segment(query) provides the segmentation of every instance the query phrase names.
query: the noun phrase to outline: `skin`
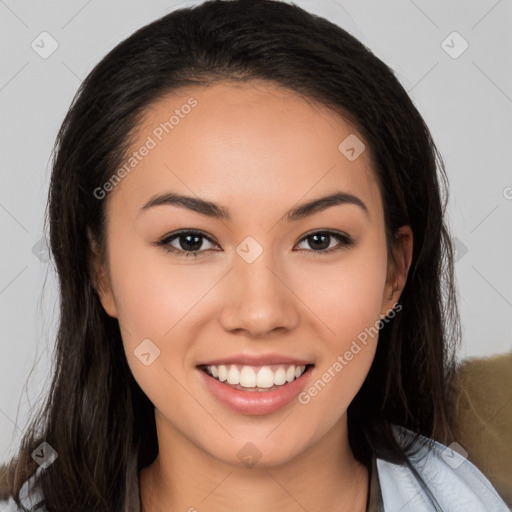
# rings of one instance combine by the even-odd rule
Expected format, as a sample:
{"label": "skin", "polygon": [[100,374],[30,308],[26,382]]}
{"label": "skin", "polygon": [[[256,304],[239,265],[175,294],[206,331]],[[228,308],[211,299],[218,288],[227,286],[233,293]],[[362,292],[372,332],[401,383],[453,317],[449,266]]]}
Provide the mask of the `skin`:
{"label": "skin", "polygon": [[[159,453],[154,463],[140,472],[140,489],[143,511],[211,511],[365,511],[369,472],[354,458],[348,442],[346,410],[366,377],[376,351],[376,335],[307,405],[295,401],[272,414],[246,415],[232,411],[210,394],[195,366],[202,361],[243,353],[257,354],[275,352],[312,361],[315,366],[308,382],[313,383],[346,351],[361,332],[375,323],[395,305],[405,284],[412,255],[412,231],[404,225],[397,235],[397,266],[387,258],[383,206],[368,147],[355,161],[349,161],[337,147],[351,133],[364,140],[345,120],[322,105],[273,84],[255,81],[239,84],[225,82],[206,87],[196,86],[168,95],[148,108],[132,145],[138,149],[157,126],[192,97],[199,102],[109,194],[107,208],[107,248],[105,262],[98,258],[95,276],[99,295],[106,312],[119,320],[127,359],[137,382],[155,406]],[[170,191],[203,198],[229,209],[233,220],[218,220],[171,204],[140,210],[154,195]],[[339,191],[352,193],[366,203],[368,214],[354,204],[336,205],[289,224],[283,220],[285,213],[296,205]],[[200,257],[171,254],[154,243],[175,231],[184,228],[204,231]],[[325,255],[304,235],[322,229],[347,233],[356,244]],[[249,265],[235,250],[248,235],[256,239],[264,252]],[[138,345],[148,337],[162,351],[148,367],[133,354]],[[254,467],[246,467],[236,454],[248,441],[257,447],[261,455]],[[169,244],[178,249],[187,248],[186,240],[176,238]],[[325,246],[340,246],[338,239],[330,237]]]}

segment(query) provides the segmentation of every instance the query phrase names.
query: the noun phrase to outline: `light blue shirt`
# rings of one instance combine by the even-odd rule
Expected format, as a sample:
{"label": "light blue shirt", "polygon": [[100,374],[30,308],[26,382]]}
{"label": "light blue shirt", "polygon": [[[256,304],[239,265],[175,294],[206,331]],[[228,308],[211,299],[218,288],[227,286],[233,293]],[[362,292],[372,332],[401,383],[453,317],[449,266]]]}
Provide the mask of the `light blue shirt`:
{"label": "light blue shirt", "polygon": [[[509,508],[500,497],[487,478],[467,459],[452,449],[434,441],[432,451],[428,451],[427,439],[422,436],[420,440],[420,448],[416,456],[410,456],[410,461],[426,484],[444,512],[510,512]],[[377,457],[377,472],[381,490],[385,512],[431,512],[435,510],[412,471],[406,466],[391,463]],[[42,497],[37,485],[37,477],[43,468],[40,467],[33,476],[24,483],[20,491],[23,506],[29,511],[46,512],[44,507],[35,507]],[[0,512],[26,512],[17,507],[12,497],[8,500],[0,501]],[[402,432],[405,440],[412,435],[411,431],[395,426],[395,432]]]}
{"label": "light blue shirt", "polygon": [[[429,440],[421,436],[421,449],[416,456],[411,456],[410,461],[424,481],[437,501],[443,512],[509,512],[510,510],[489,481],[472,463],[456,451],[437,442]],[[393,464],[381,459],[377,458],[378,473],[385,512],[430,512],[435,510],[418,481],[407,466]],[[427,441],[433,443],[432,451],[428,450]],[[407,437],[411,435],[410,431],[401,429]]]}

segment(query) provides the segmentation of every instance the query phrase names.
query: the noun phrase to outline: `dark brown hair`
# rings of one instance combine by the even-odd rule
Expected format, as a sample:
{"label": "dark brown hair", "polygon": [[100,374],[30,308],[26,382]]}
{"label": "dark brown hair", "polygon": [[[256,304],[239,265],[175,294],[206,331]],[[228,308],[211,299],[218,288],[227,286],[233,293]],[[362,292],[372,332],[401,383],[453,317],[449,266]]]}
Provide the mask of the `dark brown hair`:
{"label": "dark brown hair", "polygon": [[37,467],[30,454],[44,440],[60,454],[57,460],[41,473],[40,482],[48,511],[122,511],[131,476],[154,460],[158,452],[153,406],[133,378],[125,357],[118,322],[106,314],[95,291],[90,270],[91,248],[87,234],[88,230],[104,249],[106,200],[98,200],[93,191],[109,180],[123,160],[138,122],[148,106],[176,88],[222,81],[262,79],[288,88],[333,109],[354,126],[367,142],[382,195],[389,255],[393,257],[394,235],[399,226],[410,225],[414,236],[413,257],[407,283],[399,300],[403,309],[381,327],[376,355],[366,380],[348,410],[350,442],[355,456],[367,465],[372,455],[408,465],[408,456],[393,436],[392,425],[399,425],[430,438],[448,441],[450,432],[445,400],[445,383],[453,365],[453,353],[460,336],[453,272],[452,246],[444,218],[447,196],[443,197],[440,185],[448,185],[444,165],[426,124],[392,70],[351,34],[330,22],[289,3],[270,0],[210,1],[195,7],[177,10],[138,30],[108,53],[83,81],[64,120],[54,148],[48,210],[51,252],[60,283],[60,321],[54,355],[55,370],[49,395],[24,436],[18,455],[12,461],[11,487],[16,496],[23,482]]}

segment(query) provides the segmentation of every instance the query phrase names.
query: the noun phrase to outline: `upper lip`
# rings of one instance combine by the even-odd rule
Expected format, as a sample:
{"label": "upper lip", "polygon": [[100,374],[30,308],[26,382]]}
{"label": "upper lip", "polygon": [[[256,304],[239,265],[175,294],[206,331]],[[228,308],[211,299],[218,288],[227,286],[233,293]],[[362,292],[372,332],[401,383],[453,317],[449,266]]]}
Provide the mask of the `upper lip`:
{"label": "upper lip", "polygon": [[304,360],[280,354],[262,354],[258,355],[242,354],[238,354],[199,363],[197,366],[215,366],[233,364],[238,364],[250,366],[261,366],[277,364],[282,364],[300,366],[305,366],[309,364],[314,364],[310,361]]}

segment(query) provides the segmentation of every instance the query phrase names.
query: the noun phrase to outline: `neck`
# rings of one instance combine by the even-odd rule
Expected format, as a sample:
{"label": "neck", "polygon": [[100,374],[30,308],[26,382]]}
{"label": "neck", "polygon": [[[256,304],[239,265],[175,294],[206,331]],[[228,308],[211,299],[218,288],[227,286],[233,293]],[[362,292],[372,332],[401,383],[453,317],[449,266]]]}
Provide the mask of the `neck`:
{"label": "neck", "polygon": [[228,510],[243,510],[248,512],[271,511],[288,512],[303,510],[310,512],[341,511],[364,512],[366,507],[368,484],[368,470],[354,458],[348,442],[346,416],[319,440],[290,460],[278,466],[258,467],[239,467],[221,461],[206,453],[177,431],[169,428],[169,424],[157,415],[157,428],[160,453],[151,465],[141,470],[140,479],[140,493],[142,512],[167,512],[180,511],[199,512],[206,509],[210,512],[224,512]]}

